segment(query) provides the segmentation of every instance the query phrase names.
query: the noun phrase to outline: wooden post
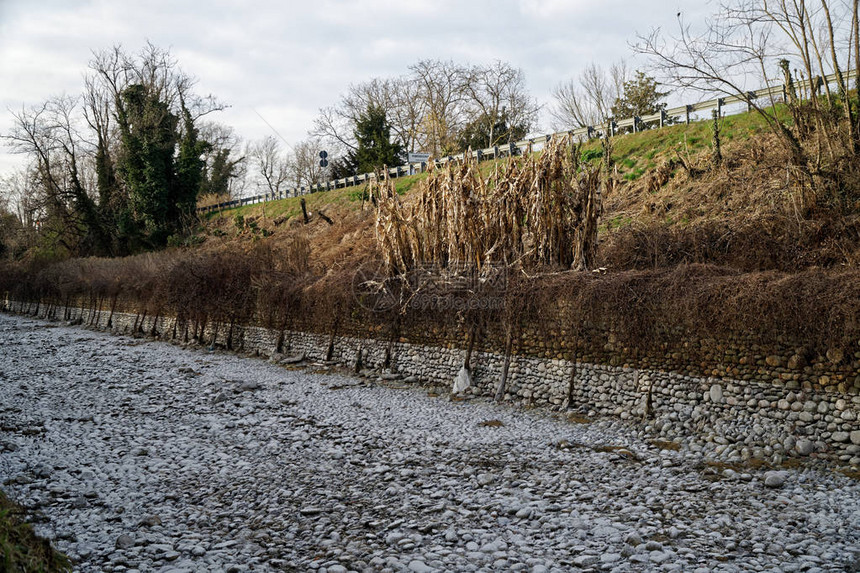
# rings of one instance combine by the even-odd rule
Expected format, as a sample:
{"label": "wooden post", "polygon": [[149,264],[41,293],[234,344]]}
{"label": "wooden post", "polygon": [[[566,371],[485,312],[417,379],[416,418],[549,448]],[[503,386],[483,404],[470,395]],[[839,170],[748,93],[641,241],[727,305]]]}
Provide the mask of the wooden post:
{"label": "wooden post", "polygon": [[722,162],[720,139],[720,128],[719,121],[720,115],[718,110],[712,110],[712,116],[713,120],[712,129],[713,140],[712,159],[713,166],[716,168],[720,166]]}
{"label": "wooden post", "polygon": [[310,219],[307,211],[306,202],[304,197],[300,198],[300,203],[303,214],[305,224],[308,224]]}

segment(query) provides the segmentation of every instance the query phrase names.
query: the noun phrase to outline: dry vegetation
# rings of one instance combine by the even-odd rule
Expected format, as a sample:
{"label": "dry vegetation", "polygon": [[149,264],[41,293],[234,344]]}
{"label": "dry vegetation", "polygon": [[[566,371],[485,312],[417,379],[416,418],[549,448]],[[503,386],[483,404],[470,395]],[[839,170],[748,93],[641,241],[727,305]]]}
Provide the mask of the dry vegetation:
{"label": "dry vegetation", "polygon": [[469,158],[455,165],[431,171],[410,208],[403,205],[390,180],[371,185],[371,192],[379,201],[376,236],[387,267],[391,273],[404,273],[415,266],[428,263],[445,267],[451,263],[474,264],[479,268],[496,263],[515,268],[543,267],[583,270],[593,266],[597,244],[597,223],[601,208],[601,184],[598,170],[591,165],[580,166],[578,146],[572,146],[568,139],[560,138],[553,141],[543,153],[502,164],[497,163],[487,175],[482,174],[476,160]]}
{"label": "dry vegetation", "polygon": [[[403,183],[388,181],[366,193],[351,189],[307,197],[310,222],[305,225],[296,199],[224,213],[208,222],[202,246],[119,259],[75,259],[53,265],[7,264],[0,275],[0,290],[12,298],[50,306],[85,304],[109,313],[122,309],[149,316],[178,315],[178,332],[159,334],[199,340],[207,324],[222,324],[216,339],[201,342],[234,346],[233,325],[257,323],[282,331],[301,327],[335,335],[347,322],[365,324],[369,335],[393,341],[416,325],[449,325],[461,332],[488,325],[501,326],[514,338],[521,328],[552,324],[570,340],[594,326],[612,326],[625,344],[642,348],[678,344],[690,336],[712,338],[741,333],[761,341],[790,340],[819,353],[834,345],[853,349],[860,338],[860,229],[855,202],[799,201],[798,190],[786,176],[784,152],[761,135],[746,139],[737,128],[723,148],[724,162],[712,167],[707,146],[680,153],[676,144],[652,147],[640,177],[626,177],[646,161],[631,168],[631,147],[654,138],[703,136],[701,124],[618,138],[613,171],[599,169],[606,161],[594,159],[594,147],[570,148],[557,141],[543,155],[481,164],[464,162]],[[480,267],[505,263],[507,274],[500,306],[473,311],[435,305],[413,308],[401,297],[398,305],[374,313],[353,293],[356,270],[373,261],[387,261],[389,277],[428,262],[443,268],[456,261]],[[437,297],[474,297],[485,293],[449,291],[443,282]],[[599,228],[585,224],[602,206],[604,211]],[[570,270],[584,265],[601,272]],[[587,252],[596,253],[590,265]]]}

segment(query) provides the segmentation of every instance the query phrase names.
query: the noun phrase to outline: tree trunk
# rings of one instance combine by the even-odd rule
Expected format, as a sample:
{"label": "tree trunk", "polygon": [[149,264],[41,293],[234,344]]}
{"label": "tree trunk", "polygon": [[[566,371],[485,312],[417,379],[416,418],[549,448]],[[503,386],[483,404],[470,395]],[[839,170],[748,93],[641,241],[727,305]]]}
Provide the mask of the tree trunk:
{"label": "tree trunk", "polygon": [[464,358],[463,367],[471,374],[472,370],[471,365],[471,359],[475,342],[477,335],[477,326],[473,324],[470,329],[468,339],[467,350]]}
{"label": "tree trunk", "polygon": [[512,327],[508,327],[506,336],[505,353],[503,368],[499,385],[496,393],[494,399],[497,402],[501,402],[504,397],[508,375],[511,358],[513,337],[512,334]]}
{"label": "tree trunk", "polygon": [[362,350],[360,346],[357,351],[353,370],[355,374],[359,374],[363,366],[362,355]]}
{"label": "tree trunk", "polygon": [[573,394],[575,386],[575,381],[577,370],[576,356],[574,355],[572,359],[568,385],[566,396],[564,401],[562,405],[563,410],[569,409],[571,404],[573,401]]}
{"label": "tree trunk", "polygon": [[112,318],[114,314],[118,299],[118,295],[113,295],[107,323],[107,329],[111,329],[113,325],[112,322]]}

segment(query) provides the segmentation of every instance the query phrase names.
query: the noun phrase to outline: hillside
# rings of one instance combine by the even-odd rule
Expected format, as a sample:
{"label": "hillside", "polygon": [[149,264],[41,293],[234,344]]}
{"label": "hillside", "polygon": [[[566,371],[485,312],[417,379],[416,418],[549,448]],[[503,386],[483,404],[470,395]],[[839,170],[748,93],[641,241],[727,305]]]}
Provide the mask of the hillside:
{"label": "hillside", "polygon": [[[820,362],[826,354],[841,357],[829,376],[805,371],[809,380],[860,387],[860,271],[860,230],[856,167],[851,162],[805,180],[790,165],[784,148],[756,115],[745,114],[721,120],[721,164],[713,162],[711,124],[677,125],[613,138],[609,178],[599,141],[577,147],[574,159],[547,163],[547,154],[467,165],[395,180],[395,188],[347,188],[207,214],[183,247],[118,259],[74,259],[50,265],[10,263],[0,275],[0,291],[12,299],[56,307],[72,304],[158,317],[177,316],[185,338],[201,339],[208,323],[227,324],[226,347],[233,347],[233,325],[258,324],[283,332],[288,328],[336,335],[350,328],[356,335],[462,345],[470,328],[486,329],[485,347],[498,351],[519,332],[550,333],[560,358],[583,352],[595,363],[647,364],[659,355],[661,368],[737,376],[736,355],[722,356],[732,344],[772,348],[771,352]],[[394,259],[377,241],[377,209],[371,195],[386,205],[386,225],[397,224],[400,240],[410,235],[413,270],[440,260],[422,258],[421,245],[434,230],[413,217],[448,182],[458,188],[459,216],[437,212],[435,225],[448,225],[448,247],[470,234],[472,246],[450,261],[470,265],[489,244],[479,245],[489,234],[506,243],[505,252],[495,251],[493,264],[502,263],[506,279],[504,290],[491,295],[498,304],[480,311],[465,310],[486,295],[479,289],[460,292],[444,278],[431,306],[414,307],[412,285],[394,279],[395,293],[388,292],[392,268],[380,269],[379,261]],[[604,188],[603,213],[597,221],[587,272],[574,271],[557,259],[533,257],[539,241],[552,239],[557,248],[572,250],[581,234],[571,210],[560,222],[552,207],[583,188]],[[356,279],[372,268],[372,278],[359,283],[380,287],[369,298],[395,296],[382,313],[356,290]],[[540,185],[550,193],[533,195],[546,204],[533,211],[527,203]],[[482,199],[472,204],[470,184],[482,187]],[[484,210],[479,221],[464,213],[477,206]],[[509,207],[487,211],[487,198]],[[305,224],[300,200],[304,198],[310,219]],[[545,353],[546,344],[538,340],[534,352]],[[493,190],[508,185],[507,195]],[[708,345],[717,340],[716,354]]]}
{"label": "hillside", "polygon": [[[663,268],[692,263],[716,264],[746,271],[778,270],[788,272],[814,267],[854,267],[860,260],[860,204],[838,209],[803,210],[797,186],[787,171],[785,153],[759,116],[749,113],[723,118],[721,128],[723,164],[716,168],[711,165],[712,132],[709,121],[617,136],[613,142],[614,188],[605,198],[599,233],[599,265],[612,271]],[[327,266],[366,256],[375,248],[372,229],[375,211],[370,203],[361,201],[366,185],[306,195],[311,222],[305,226],[298,197],[210,213],[191,242],[213,247],[250,241],[277,241],[300,233],[310,241],[312,263]],[[397,189],[408,203],[426,174],[397,179]],[[598,164],[603,152],[596,141],[580,146],[581,157]],[[495,161],[481,163],[484,174],[496,168]],[[321,212],[333,221],[331,225],[316,213]]]}

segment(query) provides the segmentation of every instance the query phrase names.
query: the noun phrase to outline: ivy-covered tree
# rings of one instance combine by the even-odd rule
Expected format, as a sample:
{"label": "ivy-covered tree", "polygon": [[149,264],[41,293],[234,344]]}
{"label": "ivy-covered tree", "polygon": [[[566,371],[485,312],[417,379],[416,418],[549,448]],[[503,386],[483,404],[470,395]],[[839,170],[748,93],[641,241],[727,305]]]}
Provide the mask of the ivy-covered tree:
{"label": "ivy-covered tree", "polygon": [[622,95],[616,99],[611,108],[612,115],[617,119],[656,114],[665,109],[667,104],[660,101],[671,92],[658,92],[658,84],[656,80],[640,71],[635,71],[635,77],[624,82]]}
{"label": "ivy-covered tree", "polygon": [[178,154],[175,161],[175,175],[170,191],[168,224],[173,232],[180,231],[182,225],[186,219],[194,215],[198,195],[204,182],[205,162],[203,155],[210,147],[209,143],[200,139],[197,128],[194,124],[191,114],[185,104],[184,99],[180,99],[183,122],[183,130],[178,146]]}
{"label": "ivy-covered tree", "polygon": [[200,195],[211,195],[221,197],[229,196],[231,182],[237,175],[238,169],[244,158],[234,159],[231,158],[231,150],[226,148],[221,148],[214,151],[211,155],[211,160],[209,165],[205,168],[200,190]]}
{"label": "ivy-covered tree", "polygon": [[156,93],[140,84],[132,84],[121,93],[121,104],[116,112],[122,139],[122,146],[117,168],[128,190],[128,201],[123,218],[139,224],[139,228],[125,228],[124,232],[157,246],[165,245],[172,226],[171,189],[175,186],[174,154],[178,138],[177,132],[178,118],[171,111],[166,102],[160,100]]}
{"label": "ivy-covered tree", "polygon": [[[211,151],[209,135],[201,136],[198,118],[224,107],[211,97],[197,97],[193,92],[194,80],[182,72],[168,52],[149,44],[138,54],[128,54],[119,47],[96,53],[81,97],[65,96],[51,99],[14,115],[14,128],[2,136],[14,150],[29,156],[26,199],[33,222],[23,223],[38,239],[33,243],[49,257],[122,255],[165,246],[169,236],[183,232],[194,213],[199,192],[212,182],[206,171],[207,152]],[[232,171],[226,156],[218,166],[218,176],[229,181]]]}

